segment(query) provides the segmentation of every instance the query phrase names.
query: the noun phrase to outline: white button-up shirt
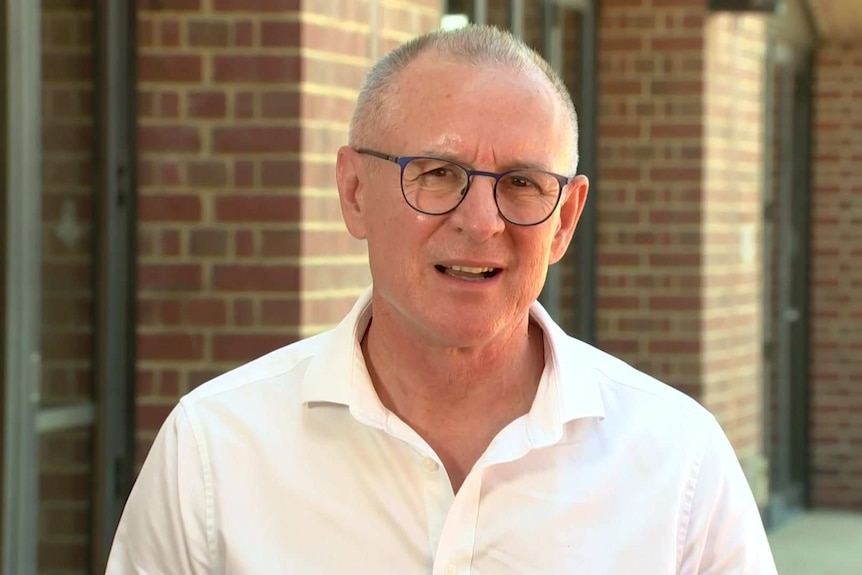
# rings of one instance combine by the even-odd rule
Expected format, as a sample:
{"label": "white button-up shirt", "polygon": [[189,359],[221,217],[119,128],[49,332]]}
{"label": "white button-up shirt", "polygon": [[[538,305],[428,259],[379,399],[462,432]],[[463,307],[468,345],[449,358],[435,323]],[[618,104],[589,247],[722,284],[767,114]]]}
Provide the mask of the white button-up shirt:
{"label": "white button-up shirt", "polygon": [[114,541],[107,570],[110,575],[424,574],[439,575],[614,575],[729,574],[771,575],[776,571],[758,510],[731,446],[714,418],[692,399],[596,349],[567,336],[536,303],[530,313],[545,333],[546,364],[531,411],[508,425],[494,439],[455,495],[438,455],[412,429],[382,405],[369,378],[359,344],[371,314],[369,291],[336,329],[276,351],[217,378],[184,396],[160,430],[129,498]]}

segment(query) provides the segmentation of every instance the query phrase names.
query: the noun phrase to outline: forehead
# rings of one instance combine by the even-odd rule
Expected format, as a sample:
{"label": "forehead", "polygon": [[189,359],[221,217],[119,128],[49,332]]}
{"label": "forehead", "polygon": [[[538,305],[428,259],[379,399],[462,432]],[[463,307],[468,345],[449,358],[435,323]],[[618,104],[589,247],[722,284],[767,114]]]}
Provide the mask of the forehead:
{"label": "forehead", "polygon": [[439,151],[454,154],[466,160],[484,161],[486,155],[502,163],[510,161],[528,161],[552,167],[565,157],[565,120],[560,103],[548,81],[539,70],[520,71],[500,65],[475,66],[442,58],[438,55],[424,54],[404,70],[398,79],[395,102],[397,121],[390,125],[391,141],[400,145],[404,153]]}

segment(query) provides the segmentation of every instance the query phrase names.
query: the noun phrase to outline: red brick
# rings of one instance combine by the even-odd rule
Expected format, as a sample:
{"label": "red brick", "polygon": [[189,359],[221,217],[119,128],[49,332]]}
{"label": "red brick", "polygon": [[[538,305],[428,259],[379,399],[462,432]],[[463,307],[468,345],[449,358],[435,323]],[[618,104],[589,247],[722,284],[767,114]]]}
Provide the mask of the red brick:
{"label": "red brick", "polygon": [[192,229],[189,234],[189,251],[190,255],[198,257],[228,256],[228,247],[229,231],[221,229]]}
{"label": "red brick", "polygon": [[199,299],[195,300],[189,300],[186,305],[186,320],[189,325],[196,326],[218,326],[226,324],[227,320],[227,306],[225,300],[219,299]]}
{"label": "red brick", "polygon": [[182,321],[182,306],[180,301],[176,300],[168,300],[160,302],[158,317],[162,326],[179,325]]}
{"label": "red brick", "polygon": [[599,50],[603,53],[614,51],[634,52],[642,50],[643,42],[641,38],[635,37],[622,37],[610,38],[606,37],[599,40]]}
{"label": "red brick", "polygon": [[654,182],[699,182],[702,175],[702,169],[699,167],[666,167],[664,168],[654,168],[650,170],[650,180]]}
{"label": "red brick", "polygon": [[175,92],[164,92],[160,94],[159,101],[159,113],[160,117],[167,118],[177,117],[179,114],[179,94]]}
{"label": "red brick", "polygon": [[145,126],[139,126],[139,146],[142,152],[194,152],[200,149],[200,139],[198,130],[190,126]]}
{"label": "red brick", "polygon": [[148,47],[154,45],[154,22],[143,17],[139,17],[137,29],[137,42],[139,47]]}
{"label": "red brick", "polygon": [[299,255],[302,236],[298,230],[286,230],[282,231],[262,231],[262,240],[261,255],[268,257],[295,257]]}
{"label": "red brick", "polygon": [[138,268],[138,285],[140,289],[177,290],[192,290],[201,288],[202,278],[201,269],[198,265],[190,264],[141,264]]}
{"label": "red brick", "polygon": [[[298,46],[302,37],[300,33],[300,23],[297,21],[263,21],[261,24],[261,45],[267,47],[283,47]],[[336,47],[332,45],[330,49]]]}
{"label": "red brick", "polygon": [[138,216],[140,221],[161,222],[182,222],[198,221],[201,216],[200,197],[191,195],[142,195],[138,201]]}
{"label": "red brick", "polygon": [[215,209],[216,219],[221,222],[276,222],[295,221],[299,215],[299,198],[288,196],[226,196],[215,198]]}
{"label": "red brick", "polygon": [[650,42],[650,48],[657,52],[680,52],[699,51],[703,49],[704,45],[704,37],[702,35],[687,37],[675,37],[653,38]]}
{"label": "red brick", "polygon": [[235,232],[235,240],[234,238],[236,255],[242,257],[251,257],[256,255],[255,240],[254,233],[248,230],[240,230]]}
{"label": "red brick", "polygon": [[276,126],[272,127],[248,126],[246,127],[225,127],[215,128],[213,132],[213,143],[214,151],[218,153],[243,153],[247,154],[269,152],[289,153],[299,151],[300,141],[300,129],[296,126]]}
{"label": "red brick", "polygon": [[[300,179],[302,166],[298,161],[292,160],[273,160],[261,162],[261,185],[264,187],[296,187],[300,185]],[[313,185],[315,183],[307,182]]]}
{"label": "red brick", "polygon": [[284,292],[299,289],[299,268],[294,265],[234,265],[224,264],[214,266],[213,273],[213,281],[215,289],[223,291],[258,292]]}
{"label": "red brick", "polygon": [[229,26],[227,22],[219,21],[191,21],[187,23],[188,42],[191,47],[226,47],[229,43]]}
{"label": "red brick", "polygon": [[179,397],[179,375],[176,370],[166,369],[162,369],[159,374],[159,386],[160,394],[169,398]]}
{"label": "red brick", "polygon": [[233,324],[240,326],[247,326],[254,325],[257,321],[257,316],[255,308],[255,302],[249,299],[238,299],[233,302],[232,310]]}
{"label": "red brick", "polygon": [[202,60],[200,55],[186,54],[158,55],[149,54],[143,54],[138,56],[138,79],[142,82],[156,82],[161,83],[165,82],[178,83],[200,83],[202,76]]}
{"label": "red brick", "polygon": [[235,95],[234,100],[233,115],[237,118],[252,118],[255,116],[256,98],[254,93],[250,92],[240,92]]}
{"label": "red brick", "polygon": [[177,11],[200,10],[200,0],[137,0],[137,9],[144,11]]}
{"label": "red brick", "polygon": [[176,47],[181,45],[181,29],[180,22],[173,20],[161,20],[158,25],[159,35],[159,45],[162,47]]}
{"label": "red brick", "polygon": [[160,243],[160,253],[164,256],[176,256],[180,255],[181,251],[180,236],[178,230],[164,230],[161,232]]}
{"label": "red brick", "polygon": [[268,299],[261,302],[261,324],[271,326],[298,325],[301,319],[301,302],[297,299]]}
{"label": "red brick", "polygon": [[233,36],[233,45],[243,47],[254,46],[256,41],[255,26],[255,22],[244,21],[234,23]]}
{"label": "red brick", "polygon": [[673,80],[669,81],[657,80],[653,80],[650,84],[650,92],[654,95],[660,96],[669,95],[679,96],[686,95],[700,96],[703,92],[703,82],[700,80]]}
{"label": "red brick", "polygon": [[262,116],[266,118],[297,118],[301,117],[300,105],[300,95],[295,91],[284,91],[282,92],[267,92],[262,95],[261,106]]}
{"label": "red brick", "polygon": [[219,11],[237,11],[257,13],[260,12],[287,12],[300,10],[301,4],[301,0],[214,0],[214,8]]}
{"label": "red brick", "polygon": [[223,161],[215,160],[198,160],[187,163],[187,183],[190,187],[201,188],[220,188],[226,186],[228,181],[227,174],[227,166]]}
{"label": "red brick", "polygon": [[234,184],[236,187],[243,188],[253,187],[255,184],[255,163],[251,161],[242,160],[234,162]]}
{"label": "red brick", "polygon": [[200,118],[222,118],[226,116],[227,105],[226,102],[226,94],[223,92],[216,92],[208,91],[206,92],[195,92],[189,93],[187,98],[188,108],[188,113],[191,117]]}
{"label": "red brick", "polygon": [[138,344],[137,349],[138,357],[142,360],[198,360],[203,358],[203,336],[196,334],[142,333],[138,335]]}
{"label": "red brick", "polygon": [[137,107],[139,118],[145,118],[155,116],[156,114],[155,96],[152,92],[140,90],[137,96]]}
{"label": "red brick", "polygon": [[639,81],[603,81],[600,86],[601,93],[611,96],[618,95],[634,95],[641,94],[643,87],[642,83]]}
{"label": "red brick", "polygon": [[290,55],[215,55],[213,62],[214,78],[216,82],[257,83],[296,82],[301,80],[300,71],[300,61],[298,57]]}

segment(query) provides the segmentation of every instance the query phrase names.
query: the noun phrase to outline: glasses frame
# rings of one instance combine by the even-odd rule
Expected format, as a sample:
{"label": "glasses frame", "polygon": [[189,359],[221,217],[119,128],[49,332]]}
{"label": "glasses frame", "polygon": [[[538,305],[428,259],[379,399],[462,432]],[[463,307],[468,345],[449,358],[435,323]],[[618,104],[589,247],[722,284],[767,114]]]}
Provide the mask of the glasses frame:
{"label": "glasses frame", "polygon": [[[393,156],[365,148],[353,148],[357,153],[370,156],[392,162],[398,165],[400,169],[399,180],[403,198],[410,208],[416,211],[427,215],[438,216],[450,213],[459,207],[466,197],[470,190],[474,176],[482,176],[494,178],[494,199],[499,215],[507,222],[517,226],[526,227],[538,225],[548,220],[555,211],[561,200],[563,190],[574,178],[543,170],[533,169],[515,169],[500,173],[470,169],[458,163],[445,158],[430,156]],[[467,184],[458,201],[452,208],[442,212],[430,212],[419,209],[410,203],[404,189],[404,170],[412,160],[427,159],[447,162],[462,169],[467,175]],[[559,185],[556,199],[552,208],[546,216],[538,221],[530,223],[523,223],[511,220],[503,213],[498,202],[497,185],[502,178],[510,174],[526,171],[540,172],[551,176],[556,179]]]}

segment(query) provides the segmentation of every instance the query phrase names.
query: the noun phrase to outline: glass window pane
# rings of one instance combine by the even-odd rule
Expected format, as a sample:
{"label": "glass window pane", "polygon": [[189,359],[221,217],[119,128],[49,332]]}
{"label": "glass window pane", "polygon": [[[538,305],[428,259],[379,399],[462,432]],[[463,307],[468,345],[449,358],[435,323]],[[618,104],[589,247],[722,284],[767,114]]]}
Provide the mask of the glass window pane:
{"label": "glass window pane", "polygon": [[43,575],[86,575],[90,574],[91,508],[93,445],[92,427],[86,427],[43,433],[40,438],[39,499],[38,522],[38,574]]}
{"label": "glass window pane", "polygon": [[[93,4],[88,0],[43,0],[41,5],[42,115],[41,338],[42,356],[41,409],[90,404],[94,401],[94,345],[95,199],[94,54]],[[93,426],[46,431],[39,435],[37,572],[41,575],[83,575],[91,573],[92,499],[94,469]]]}
{"label": "glass window pane", "polygon": [[94,240],[94,196],[93,39],[92,9],[88,1],[46,0],[42,3],[42,323],[42,347],[43,361],[42,406],[64,405],[93,400],[93,366]]}

